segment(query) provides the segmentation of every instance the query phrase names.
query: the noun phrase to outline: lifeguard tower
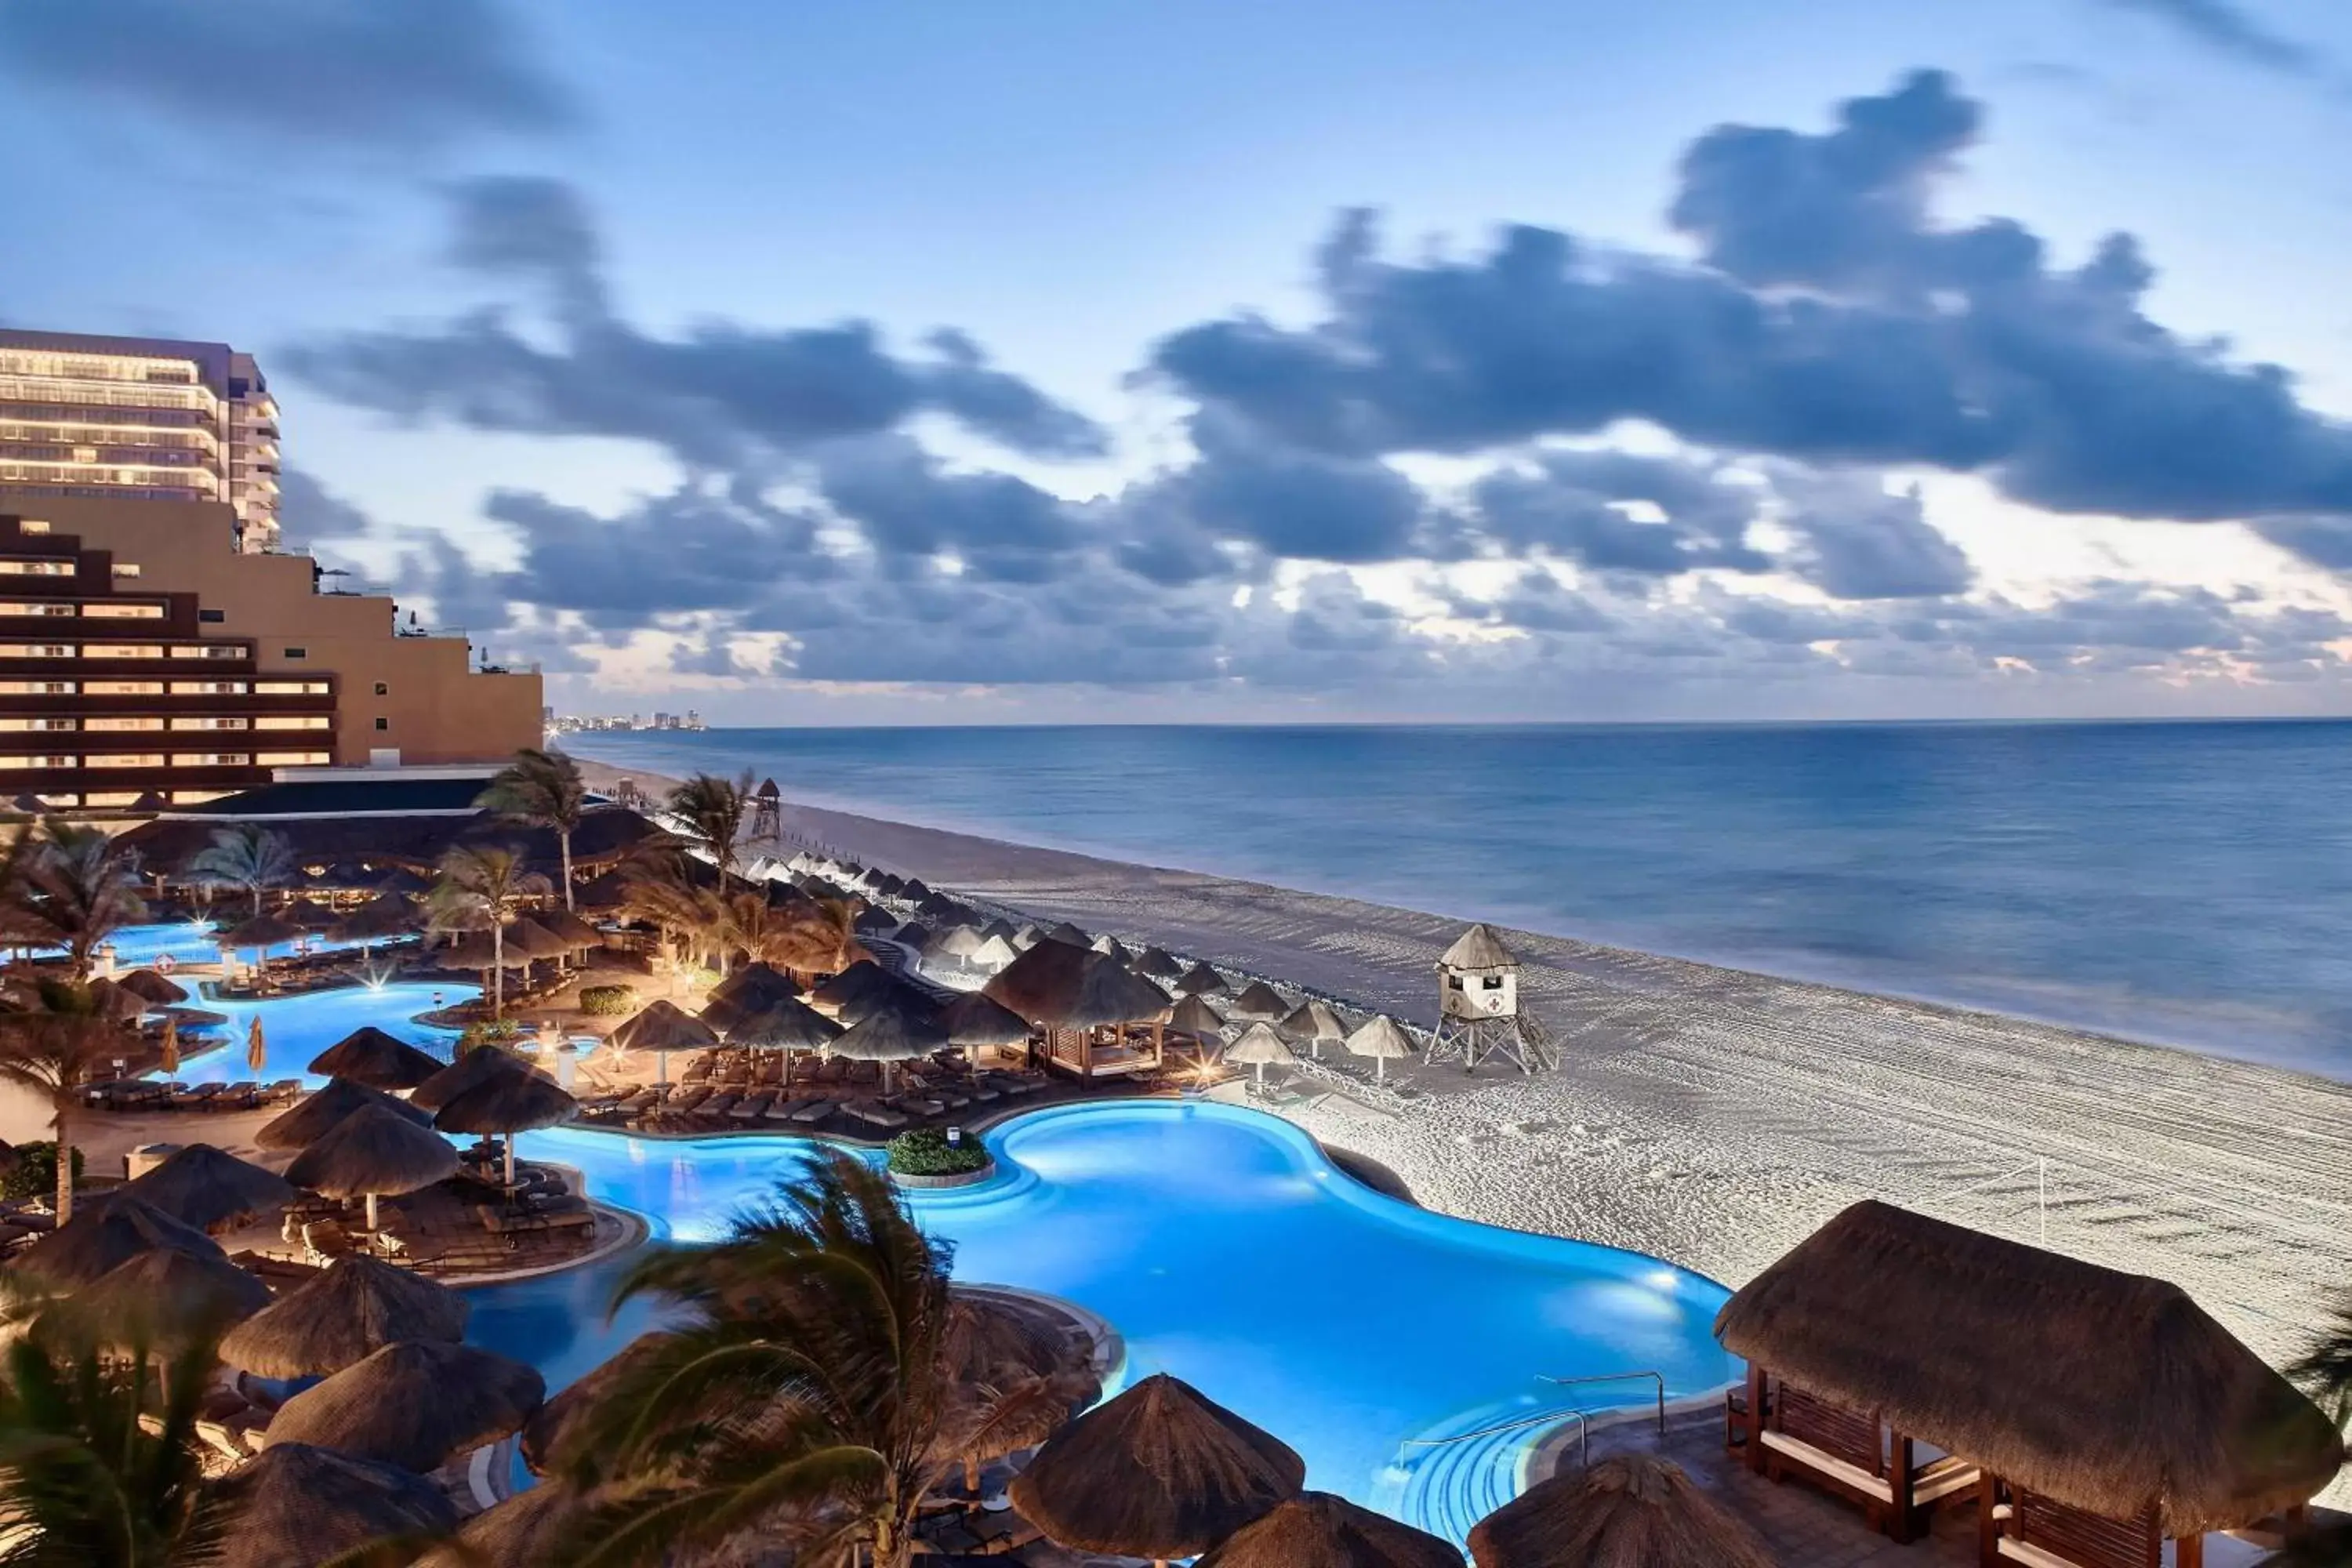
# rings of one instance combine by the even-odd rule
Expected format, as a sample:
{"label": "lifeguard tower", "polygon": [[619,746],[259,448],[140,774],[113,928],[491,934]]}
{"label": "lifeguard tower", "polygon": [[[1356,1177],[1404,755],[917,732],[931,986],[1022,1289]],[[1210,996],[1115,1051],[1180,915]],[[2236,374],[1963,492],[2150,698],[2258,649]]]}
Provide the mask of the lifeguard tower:
{"label": "lifeguard tower", "polygon": [[1441,1019],[1426,1058],[1432,1063],[1459,1060],[1467,1073],[1484,1061],[1499,1057],[1528,1073],[1558,1066],[1557,1050],[1537,1019],[1521,1012],[1517,989],[1519,962],[1485,923],[1472,925],[1440,958],[1436,966],[1441,986]]}
{"label": "lifeguard tower", "polygon": [[773,841],[781,838],[781,791],[772,776],[763,780],[752,795],[753,813],[749,837],[751,841]]}

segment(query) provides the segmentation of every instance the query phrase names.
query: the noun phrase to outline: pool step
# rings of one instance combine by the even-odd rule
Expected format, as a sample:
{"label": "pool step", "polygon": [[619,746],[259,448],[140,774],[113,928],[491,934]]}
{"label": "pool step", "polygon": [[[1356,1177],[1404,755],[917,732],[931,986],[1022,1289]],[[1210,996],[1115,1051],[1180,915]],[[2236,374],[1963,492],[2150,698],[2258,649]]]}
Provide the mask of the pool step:
{"label": "pool step", "polygon": [[1531,1394],[1475,1407],[1417,1435],[1415,1441],[1402,1445],[1377,1489],[1374,1506],[1421,1529],[1462,1545],[1473,1525],[1521,1491],[1523,1466],[1535,1445],[1558,1421],[1569,1418],[1567,1409]]}

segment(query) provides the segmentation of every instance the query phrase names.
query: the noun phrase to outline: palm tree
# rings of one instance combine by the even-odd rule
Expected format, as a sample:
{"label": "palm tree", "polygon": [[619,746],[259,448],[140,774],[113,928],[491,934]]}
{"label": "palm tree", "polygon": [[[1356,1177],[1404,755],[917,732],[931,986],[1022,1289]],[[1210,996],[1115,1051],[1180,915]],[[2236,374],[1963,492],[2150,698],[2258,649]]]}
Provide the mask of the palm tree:
{"label": "palm tree", "polygon": [[525,899],[548,891],[544,878],[526,870],[522,856],[510,847],[459,845],[446,851],[438,865],[439,878],[426,898],[427,927],[434,931],[488,931],[491,935],[493,961],[488,978],[493,1020],[503,1019],[503,929],[519,913]]}
{"label": "palm tree", "polygon": [[0,947],[14,949],[47,945],[54,932],[32,905],[31,869],[43,847],[33,825],[29,822],[20,826],[0,848]]}
{"label": "palm tree", "polygon": [[558,837],[562,863],[562,885],[566,910],[573,909],[572,837],[586,815],[587,792],[576,762],[564,752],[527,747],[518,751],[510,763],[498,773],[475,804],[521,823],[551,829]]}
{"label": "palm tree", "polygon": [[139,892],[140,853],[98,827],[49,819],[43,824],[44,839],[24,867],[26,906],[47,941],[66,948],[76,980],[88,978],[97,950],[119,928],[142,919],[147,910]]}
{"label": "palm tree", "polygon": [[741,835],[754,784],[752,774],[747,770],[732,782],[709,773],[697,773],[672,791],[667,802],[669,811],[688,823],[697,836],[709,847],[719,866],[720,892],[728,890],[730,862]]}
{"label": "palm tree", "polygon": [[856,919],[860,908],[856,900],[794,895],[781,905],[758,893],[744,893],[729,901],[733,942],[751,957],[803,973],[838,973],[858,958],[868,956],[856,940]]}
{"label": "palm tree", "polygon": [[245,889],[250,896],[252,915],[260,915],[265,890],[291,882],[296,869],[291,848],[283,836],[248,822],[215,829],[209,844],[191,859],[188,869],[194,877],[214,884]]}
{"label": "palm tree", "polygon": [[[2288,1372],[2341,1426],[2352,1427],[2352,1292],[2347,1292],[2338,1300],[2330,1323]],[[2266,1561],[2265,1568],[2352,1568],[2352,1524],[2338,1523],[2314,1531]]]}
{"label": "palm tree", "polygon": [[57,1148],[56,1217],[60,1226],[72,1217],[73,1118],[80,1104],[83,1086],[110,1072],[113,1060],[127,1057],[137,1040],[124,1024],[107,1011],[104,998],[88,982],[46,979],[37,983],[33,1007],[0,1015],[0,1079],[37,1092],[50,1105]]}
{"label": "palm tree", "polygon": [[1067,1413],[1071,1385],[1049,1375],[1008,1380],[1008,1388],[977,1387],[959,1375],[981,1308],[949,1289],[950,1249],[916,1226],[885,1175],[842,1152],[826,1152],[769,1207],[738,1218],[730,1239],[712,1247],[654,1254],[631,1270],[614,1303],[654,1293],[686,1301],[698,1315],[614,1382],[566,1436],[556,1459],[578,1486],[601,1486],[608,1501],[563,1560],[583,1568],[647,1568],[759,1530],[788,1535],[805,1568],[870,1563],[873,1568],[906,1568],[914,1556],[913,1529],[923,1497],[960,1468],[961,1452]]}

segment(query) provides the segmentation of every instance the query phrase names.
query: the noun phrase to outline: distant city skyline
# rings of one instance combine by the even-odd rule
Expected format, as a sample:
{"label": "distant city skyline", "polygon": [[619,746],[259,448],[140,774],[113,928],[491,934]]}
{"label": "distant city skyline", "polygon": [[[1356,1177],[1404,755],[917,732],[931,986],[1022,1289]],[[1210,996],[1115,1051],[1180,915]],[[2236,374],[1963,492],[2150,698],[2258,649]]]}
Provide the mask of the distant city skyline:
{"label": "distant city skyline", "polygon": [[286,436],[285,535],[506,659],[541,663],[558,713],[694,712],[713,723],[2240,716],[2352,712],[2352,314],[2333,285],[2352,212],[2326,157],[2352,114],[2352,12],[2293,0],[1942,0],[1916,6],[1672,0],[1633,16],[1600,5],[1097,7],[1045,0],[1008,16],[906,4],[651,15],[610,0],[420,0],[394,8],[94,0],[0,13],[0,130],[47,153],[0,170],[0,200],[43,221],[0,230],[0,327],[234,343],[268,366]]}

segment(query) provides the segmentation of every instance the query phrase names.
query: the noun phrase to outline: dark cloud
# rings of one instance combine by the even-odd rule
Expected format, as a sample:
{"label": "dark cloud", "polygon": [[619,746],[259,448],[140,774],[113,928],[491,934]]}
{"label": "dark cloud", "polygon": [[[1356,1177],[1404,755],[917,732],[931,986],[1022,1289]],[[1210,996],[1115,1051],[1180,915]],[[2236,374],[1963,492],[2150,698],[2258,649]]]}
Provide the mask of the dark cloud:
{"label": "dark cloud", "polygon": [[2315,49],[2273,31],[2257,21],[2237,0],[2104,0],[2109,5],[2144,15],[2168,24],[2195,42],[2219,53],[2265,68],[2294,75],[2316,75],[2326,64]]}
{"label": "dark cloud", "polygon": [[448,258],[458,268],[489,277],[517,277],[547,283],[559,311],[568,320],[593,324],[609,314],[602,272],[602,244],[592,216],[574,186],[545,176],[479,176],[453,184],[446,189],[454,223]]}
{"label": "dark cloud", "polygon": [[1173,495],[1195,528],[1205,535],[1247,542],[1278,556],[1342,563],[1381,562],[1423,552],[1415,546],[1428,507],[1422,490],[1402,474],[1377,461],[1339,458],[1264,441],[1213,413],[1193,422],[1192,432],[1199,460],[1171,479]]}
{"label": "dark cloud", "polygon": [[1786,563],[1796,574],[1834,598],[1854,600],[1944,596],[1967,591],[1975,573],[1963,551],[1927,521],[1916,487],[1890,495],[1875,474],[1802,471],[1779,475],[1778,491],[1785,506],[1781,524],[1800,541]]}
{"label": "dark cloud", "polygon": [[[579,119],[572,97],[542,69],[500,0],[398,0],[397,5],[311,0],[237,0],[228,5],[183,0],[83,0],[75,4],[0,5],[0,65],[25,84],[94,92],[172,115],[213,134],[240,125],[298,140],[415,147],[479,132],[541,133],[563,129]],[[256,157],[276,157],[280,148],[255,148]]]}
{"label": "dark cloud", "polygon": [[279,476],[279,523],[284,536],[301,548],[359,539],[371,531],[371,521],[361,508],[332,492],[306,468],[289,467]]}
{"label": "dark cloud", "polygon": [[[816,526],[809,516],[768,505],[751,494],[718,495],[691,486],[606,519],[524,490],[494,491],[484,505],[486,515],[516,530],[523,545],[520,565],[509,573],[474,572],[485,589],[507,600],[553,610],[579,612],[606,629],[646,626],[666,614],[745,608],[759,603],[779,578],[822,574],[829,560],[811,549]],[[437,582],[421,585],[437,598],[447,590]]]}
{"label": "dark cloud", "polygon": [[[1756,519],[1760,488],[1728,479],[1716,468],[1680,459],[1601,450],[1545,453],[1530,467],[1500,469],[1475,487],[1476,527],[1486,536],[1515,549],[1537,549],[1600,571],[1663,576],[1710,567],[1746,572],[1766,571],[1772,563],[1747,542],[1748,528]],[[1635,507],[1655,510],[1657,519],[1634,515]]]}
{"label": "dark cloud", "polygon": [[995,472],[954,472],[904,437],[882,437],[860,443],[839,443],[822,453],[817,464],[821,491],[833,510],[859,525],[868,542],[883,554],[954,553],[970,568],[987,575],[1033,581],[1053,574],[1053,557],[1074,542],[1076,531],[1061,500],[1015,476]]}

